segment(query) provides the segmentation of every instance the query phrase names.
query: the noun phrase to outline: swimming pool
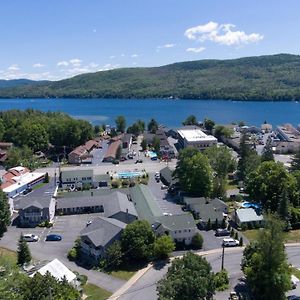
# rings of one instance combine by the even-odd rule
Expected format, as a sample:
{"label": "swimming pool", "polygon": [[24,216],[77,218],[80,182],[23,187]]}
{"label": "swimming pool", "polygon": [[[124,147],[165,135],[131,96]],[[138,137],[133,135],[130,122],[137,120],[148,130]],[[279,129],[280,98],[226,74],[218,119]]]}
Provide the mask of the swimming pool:
{"label": "swimming pool", "polygon": [[257,203],[252,202],[254,203],[248,202],[243,202],[242,204],[241,202],[241,207],[246,208],[248,208],[261,209],[261,205]]}
{"label": "swimming pool", "polygon": [[152,151],[148,151],[147,154],[150,158],[157,157],[157,156],[156,152]]}
{"label": "swimming pool", "polygon": [[145,174],[143,172],[139,171],[131,171],[133,172],[127,171],[129,172],[120,172],[116,174],[116,177],[120,179],[125,179],[132,178],[141,177]]}

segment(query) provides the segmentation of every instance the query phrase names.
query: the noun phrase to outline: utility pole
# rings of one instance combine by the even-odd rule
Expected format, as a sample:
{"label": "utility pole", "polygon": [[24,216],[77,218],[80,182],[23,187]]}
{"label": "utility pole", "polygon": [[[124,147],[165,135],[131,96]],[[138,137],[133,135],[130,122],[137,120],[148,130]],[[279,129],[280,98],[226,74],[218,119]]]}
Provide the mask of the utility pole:
{"label": "utility pole", "polygon": [[224,270],[224,253],[225,255],[224,251],[225,253],[225,248],[223,244],[222,247],[222,255],[221,266],[221,270]]}

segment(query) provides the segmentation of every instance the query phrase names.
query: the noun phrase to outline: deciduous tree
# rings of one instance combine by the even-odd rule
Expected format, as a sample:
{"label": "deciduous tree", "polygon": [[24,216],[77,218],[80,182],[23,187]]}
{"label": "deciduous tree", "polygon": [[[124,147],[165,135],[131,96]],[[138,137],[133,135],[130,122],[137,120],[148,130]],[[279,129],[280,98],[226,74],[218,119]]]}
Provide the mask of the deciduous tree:
{"label": "deciduous tree", "polygon": [[115,119],[116,127],[116,131],[119,132],[124,133],[126,128],[126,120],[124,116],[119,116]]}
{"label": "deciduous tree", "polygon": [[182,123],[184,126],[189,125],[198,125],[198,123],[197,119],[195,115],[191,115],[187,117]]}
{"label": "deciduous tree", "polygon": [[152,118],[148,124],[148,131],[151,133],[156,133],[156,132],[158,128],[158,124],[156,120]]}
{"label": "deciduous tree", "polygon": [[4,233],[7,229],[7,227],[10,223],[10,218],[11,214],[10,213],[10,209],[7,197],[5,193],[0,189],[0,237],[2,237]]}
{"label": "deciduous tree", "polygon": [[159,259],[163,259],[168,258],[171,253],[175,250],[175,243],[174,243],[172,238],[168,235],[164,235],[157,238],[154,243],[154,254],[155,258]]}

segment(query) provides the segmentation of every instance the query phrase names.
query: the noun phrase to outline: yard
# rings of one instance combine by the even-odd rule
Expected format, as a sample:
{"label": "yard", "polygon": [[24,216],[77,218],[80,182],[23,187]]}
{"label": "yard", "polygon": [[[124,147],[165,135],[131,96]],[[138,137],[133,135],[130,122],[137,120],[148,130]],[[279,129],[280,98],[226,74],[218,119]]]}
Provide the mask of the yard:
{"label": "yard", "polygon": [[0,257],[3,257],[10,260],[12,263],[16,263],[17,259],[17,255],[15,251],[10,250],[3,247],[0,247]]}
{"label": "yard", "polygon": [[[284,234],[286,243],[293,243],[300,242],[300,230],[292,230],[288,232],[285,232]],[[243,233],[249,241],[251,241],[256,240],[258,235],[259,229],[252,229],[254,230],[249,230],[243,231]]]}
{"label": "yard", "polygon": [[109,292],[103,289],[102,289],[95,285],[88,283],[83,287],[83,292],[87,297],[84,299],[91,300],[104,300],[109,298],[112,294]]}
{"label": "yard", "polygon": [[131,263],[133,264],[124,264],[118,267],[118,269],[112,270],[106,273],[120,279],[126,280],[127,281],[138,271],[146,266],[143,262],[143,264],[135,264]]}

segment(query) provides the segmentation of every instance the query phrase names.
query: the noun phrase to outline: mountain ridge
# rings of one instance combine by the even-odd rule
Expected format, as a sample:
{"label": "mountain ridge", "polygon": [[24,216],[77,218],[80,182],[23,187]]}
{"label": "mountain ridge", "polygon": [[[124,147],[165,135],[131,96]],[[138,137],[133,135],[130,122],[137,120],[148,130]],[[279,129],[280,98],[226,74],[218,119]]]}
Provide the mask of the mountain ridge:
{"label": "mountain ridge", "polygon": [[66,79],[35,84],[29,84],[20,86],[0,88],[0,98],[169,98],[194,99],[271,100],[300,100],[300,56],[291,54],[276,54],[270,55],[223,60],[210,59],[193,61],[179,62],[157,67],[122,68],[92,73],[82,74]]}

